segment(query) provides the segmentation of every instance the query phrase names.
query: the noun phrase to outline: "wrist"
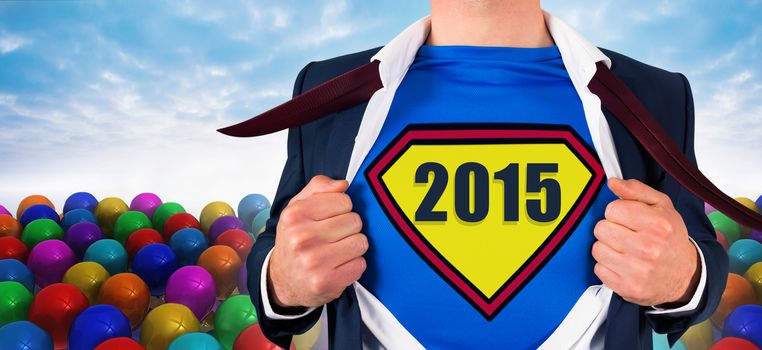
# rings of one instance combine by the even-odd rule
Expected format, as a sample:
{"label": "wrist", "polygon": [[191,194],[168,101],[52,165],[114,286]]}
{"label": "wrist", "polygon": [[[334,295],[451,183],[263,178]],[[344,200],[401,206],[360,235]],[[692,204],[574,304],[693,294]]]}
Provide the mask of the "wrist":
{"label": "wrist", "polygon": [[302,306],[294,305],[290,305],[287,301],[283,299],[284,294],[281,290],[280,294],[275,287],[275,282],[272,277],[273,275],[271,271],[273,267],[274,253],[266,271],[266,277],[267,291],[272,309],[277,313],[287,315],[304,313],[307,308]]}
{"label": "wrist", "polygon": [[693,243],[688,242],[690,260],[689,258],[688,269],[686,276],[691,276],[686,280],[688,281],[681,284],[677,294],[669,301],[655,306],[659,308],[670,309],[679,307],[689,303],[695,293],[698,286],[701,274],[701,259],[698,253],[697,248]]}

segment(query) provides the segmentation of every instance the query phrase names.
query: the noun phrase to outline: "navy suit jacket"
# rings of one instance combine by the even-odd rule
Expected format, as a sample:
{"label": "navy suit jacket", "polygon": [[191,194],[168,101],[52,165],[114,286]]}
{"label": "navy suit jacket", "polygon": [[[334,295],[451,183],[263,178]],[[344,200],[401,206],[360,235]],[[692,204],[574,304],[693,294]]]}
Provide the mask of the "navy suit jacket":
{"label": "navy suit jacket", "polygon": [[[702,250],[707,268],[707,281],[702,300],[697,309],[680,317],[645,314],[650,308],[628,303],[615,293],[609,307],[608,317],[604,326],[606,331],[605,349],[652,349],[651,330],[667,334],[672,345],[689,326],[707,319],[715,310],[725,286],[728,270],[727,254],[716,240],[713,228],[704,213],[703,202],[681,186],[654,161],[615,117],[604,109],[604,113],[609,123],[624,179],[637,179],[668,195],[681,215],[691,236]],[[288,156],[265,230],[256,241],[247,262],[250,275],[249,287],[262,329],[267,338],[288,350],[292,335],[305,332],[319,319],[320,309],[298,320],[276,320],[265,317],[259,280],[264,259],[274,245],[278,216],[293,195],[297,195],[315,174],[344,179],[360,123],[368,101],[302,126],[290,129],[288,135]],[[613,61],[612,72],[625,82],[694,164],[694,111],[690,87],[685,77],[678,73],[671,73],[645,64],[611,51],[602,50]],[[331,349],[362,349],[362,322],[356,295],[353,288],[347,288],[339,298],[327,304],[329,344]],[[380,48],[373,49],[308,64],[299,72],[294,89],[295,95],[368,62]]]}

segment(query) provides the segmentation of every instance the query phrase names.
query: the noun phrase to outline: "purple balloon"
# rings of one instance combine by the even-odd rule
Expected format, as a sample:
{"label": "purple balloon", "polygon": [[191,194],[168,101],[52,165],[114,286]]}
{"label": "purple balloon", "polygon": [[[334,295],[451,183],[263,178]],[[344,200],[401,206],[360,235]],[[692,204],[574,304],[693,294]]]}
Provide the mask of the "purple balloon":
{"label": "purple balloon", "polygon": [[165,301],[168,303],[178,303],[187,306],[199,320],[203,320],[212,309],[216,299],[216,287],[213,279],[210,273],[205,269],[199,266],[192,265],[180,268],[171,275],[166,285],[165,294]]}
{"label": "purple balloon", "polygon": [[219,235],[228,230],[233,229],[239,229],[243,230],[244,226],[243,222],[237,217],[233,216],[222,216],[215,220],[210,227],[208,232],[208,236],[211,243],[214,243]]}
{"label": "purple balloon", "polygon": [[762,243],[762,231],[753,230],[750,234],[750,238],[759,242]]}
{"label": "purple balloon", "polygon": [[67,231],[65,237],[65,241],[74,252],[78,260],[81,260],[89,246],[93,243],[103,238],[102,232],[99,226],[90,222],[81,222],[71,226]]}
{"label": "purple balloon", "polygon": [[31,251],[27,261],[27,265],[34,274],[36,283],[41,289],[51,284],[60,282],[66,271],[76,263],[74,253],[62,240],[46,240],[36,245]]}
{"label": "purple balloon", "polygon": [[718,210],[711,205],[710,204],[705,202],[704,205],[705,214],[708,214],[712,212],[716,211]]}
{"label": "purple balloon", "polygon": [[2,205],[0,205],[0,214],[5,214],[11,216],[13,215]]}
{"label": "purple balloon", "polygon": [[151,193],[141,193],[135,197],[131,202],[130,207],[130,211],[138,211],[142,212],[150,219],[157,207],[163,203],[161,199],[155,194]]}
{"label": "purple balloon", "polygon": [[248,285],[248,279],[247,264],[243,263],[239,271],[237,282],[238,289],[240,294],[249,294]]}

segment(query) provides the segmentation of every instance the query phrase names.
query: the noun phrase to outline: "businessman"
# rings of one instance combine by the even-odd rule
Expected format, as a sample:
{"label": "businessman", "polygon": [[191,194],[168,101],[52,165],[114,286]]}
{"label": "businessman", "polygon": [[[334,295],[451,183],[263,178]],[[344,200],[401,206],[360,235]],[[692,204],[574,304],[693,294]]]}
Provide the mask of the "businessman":
{"label": "businessman", "polygon": [[719,301],[727,272],[727,258],[703,212],[703,203],[666,174],[587,88],[600,61],[628,85],[693,163],[693,101],[687,79],[593,45],[558,18],[542,10],[539,0],[431,0],[431,15],[417,21],[383,47],[308,64],[296,77],[295,95],[375,59],[383,86],[370,100],[288,131],[288,157],[266,229],[258,238],[248,260],[251,293],[265,336],[285,348],[293,335],[304,332],[325,316],[328,326],[328,346],[333,349],[468,349],[472,348],[615,349],[651,349],[651,330],[667,334],[671,344],[691,325],[710,317]]}

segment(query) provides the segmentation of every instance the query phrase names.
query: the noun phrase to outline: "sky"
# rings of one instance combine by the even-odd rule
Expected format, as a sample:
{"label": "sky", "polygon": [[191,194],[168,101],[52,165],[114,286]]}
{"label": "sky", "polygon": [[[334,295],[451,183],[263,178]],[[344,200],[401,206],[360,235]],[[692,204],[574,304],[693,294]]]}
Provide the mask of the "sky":
{"label": "sky", "polygon": [[[289,99],[296,74],[306,63],[384,45],[408,25],[429,12],[428,0],[306,1],[0,1],[0,203],[13,212],[21,199],[30,194],[48,195],[60,210],[68,194],[87,190],[100,199],[115,196],[128,202],[140,192],[154,192],[166,201],[179,202],[196,215],[206,203],[222,199],[235,207],[244,195],[257,192],[273,198],[286,156],[286,133],[246,139],[225,137],[214,130],[264,111]],[[696,111],[696,152],[700,169],[719,187],[732,196],[758,197],[762,192],[762,24],[762,0],[642,0],[555,0],[542,2],[544,8],[573,26],[595,44],[665,69],[685,74],[692,85]]]}

